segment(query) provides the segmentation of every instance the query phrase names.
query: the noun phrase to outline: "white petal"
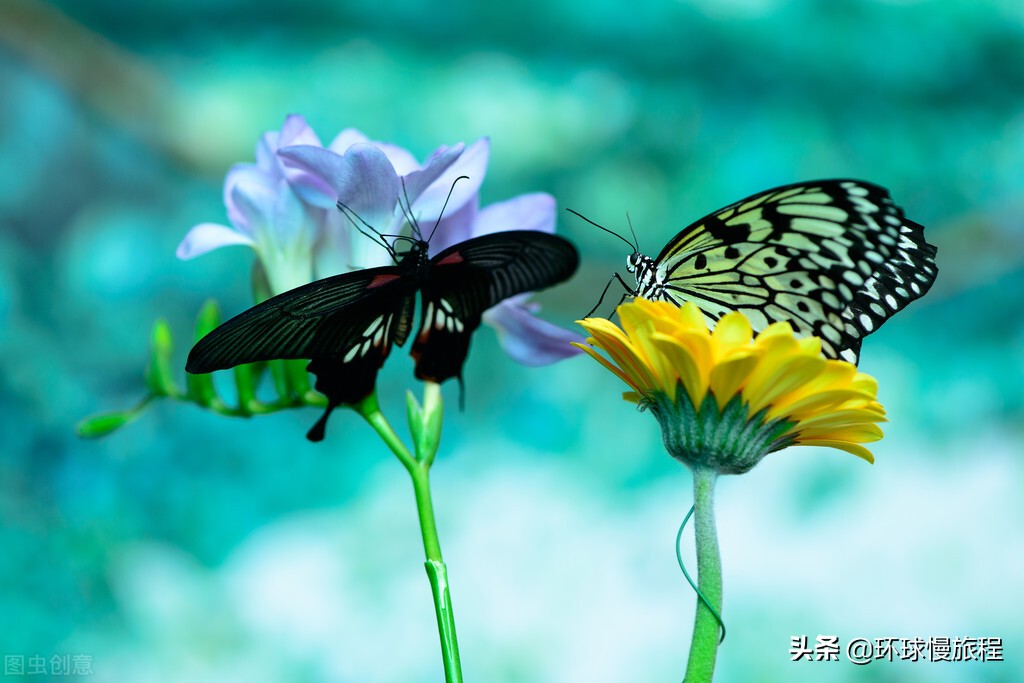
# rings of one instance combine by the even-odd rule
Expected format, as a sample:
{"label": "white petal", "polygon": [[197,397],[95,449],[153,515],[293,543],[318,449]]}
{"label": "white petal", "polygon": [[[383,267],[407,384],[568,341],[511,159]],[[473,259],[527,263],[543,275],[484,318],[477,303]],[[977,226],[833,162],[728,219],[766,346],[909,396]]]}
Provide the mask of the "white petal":
{"label": "white petal", "polygon": [[227,226],[211,223],[202,223],[191,228],[176,250],[177,257],[183,260],[191,259],[220,247],[234,245],[246,245],[251,247],[255,245],[250,238]]}

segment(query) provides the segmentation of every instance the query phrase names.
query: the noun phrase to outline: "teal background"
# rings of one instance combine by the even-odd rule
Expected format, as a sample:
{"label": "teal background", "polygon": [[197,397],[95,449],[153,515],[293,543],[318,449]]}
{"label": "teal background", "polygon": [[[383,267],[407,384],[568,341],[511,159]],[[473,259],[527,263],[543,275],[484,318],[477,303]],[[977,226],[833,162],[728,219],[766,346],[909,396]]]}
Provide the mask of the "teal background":
{"label": "teal background", "polygon": [[[840,452],[793,447],[717,488],[728,629],[716,681],[1011,681],[1023,679],[1024,488],[1024,12],[1019,2],[701,0],[688,2],[395,3],[202,1],[150,2],[4,0],[0,19],[0,655],[91,655],[94,681],[441,681],[437,638],[410,487],[400,466],[353,413],[336,414],[322,445],[302,438],[317,413],[309,408],[243,422],[164,402],[106,440],[79,441],[72,428],[85,415],[130,406],[141,394],[149,325],[165,315],[179,340],[175,358],[183,365],[194,314],[211,295],[231,314],[248,306],[249,250],[234,247],[181,263],[173,250],[193,223],[225,221],[220,185],[230,163],[251,160],[257,137],[292,113],[304,114],[326,143],[345,126],[409,148],[422,158],[438,145],[492,136],[484,203],[538,190],[606,225],[624,230],[626,210],[648,253],[703,214],[761,189],[802,179],[850,176],[884,184],[939,249],[940,276],[932,291],[866,341],[861,367],[878,378],[889,419],[874,467]],[[451,578],[466,680],[494,683],[681,680],[696,601],[676,565],[671,542],[691,499],[689,473],[663,453],[656,422],[621,400],[617,380],[583,357],[538,370],[513,365],[486,328],[477,334],[466,372],[467,408],[460,414],[450,385],[444,439],[433,473],[441,539]],[[791,636],[1002,637],[1005,663],[790,663]],[[558,230],[579,245],[584,264],[572,283],[540,296],[546,318],[568,325],[587,310],[626,254],[622,243],[563,213]],[[378,384],[386,413],[401,427],[412,362],[394,353]]]}

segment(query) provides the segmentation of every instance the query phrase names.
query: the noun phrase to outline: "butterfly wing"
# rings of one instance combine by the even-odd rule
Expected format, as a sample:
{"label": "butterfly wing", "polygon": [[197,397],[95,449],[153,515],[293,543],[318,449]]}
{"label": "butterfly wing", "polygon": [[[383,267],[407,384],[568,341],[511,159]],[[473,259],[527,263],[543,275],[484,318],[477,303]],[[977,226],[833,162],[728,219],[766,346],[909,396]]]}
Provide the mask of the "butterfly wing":
{"label": "butterfly wing", "polygon": [[401,264],[352,272],[323,279],[286,292],[260,303],[226,322],[199,341],[189,354],[186,370],[193,373],[204,373],[262,360],[305,358],[311,360],[308,370],[317,376],[316,388],[328,398],[328,409],[308,435],[312,440],[321,440],[327,416],[336,405],[356,403],[372,392],[377,374],[393,344],[402,344],[409,335],[416,284],[405,276],[406,269]]}
{"label": "butterfly wing", "polygon": [[846,326],[845,335],[854,342],[850,345],[851,355],[844,351],[841,355],[852,362],[856,362],[862,338],[877,329],[890,317],[927,292],[933,283],[937,274],[937,267],[933,261],[938,249],[925,241],[922,226],[904,218],[894,256],[886,262],[857,289],[854,299],[842,313]]}
{"label": "butterfly wing", "polygon": [[640,296],[652,294],[680,305],[693,300],[712,320],[737,309],[748,317],[756,331],[775,321],[788,321],[797,333],[820,336],[825,355],[856,361],[862,337],[878,328],[887,318],[927,291],[938,272],[934,262],[935,247],[925,242],[921,226],[906,220],[883,187],[853,180],[827,180],[783,186],[759,193],[715,212],[684,229],[668,243],[654,263],[662,289],[648,284],[639,288]]}
{"label": "butterfly wing", "polygon": [[471,334],[479,325],[484,311],[511,296],[548,287],[566,280],[575,272],[579,262],[578,253],[572,244],[563,238],[543,232],[523,230],[499,232],[477,237],[452,246],[433,257],[421,289],[422,303],[420,329],[411,352],[416,362],[415,374],[420,379],[441,382],[452,377],[460,377],[468,351]]}

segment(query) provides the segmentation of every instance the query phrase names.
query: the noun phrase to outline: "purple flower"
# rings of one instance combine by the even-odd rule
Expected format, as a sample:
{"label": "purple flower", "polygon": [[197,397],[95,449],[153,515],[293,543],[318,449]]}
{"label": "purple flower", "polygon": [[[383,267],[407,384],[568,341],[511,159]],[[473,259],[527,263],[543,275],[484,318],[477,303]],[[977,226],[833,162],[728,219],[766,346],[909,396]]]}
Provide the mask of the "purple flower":
{"label": "purple flower", "polygon": [[[340,202],[359,220],[385,235],[408,233],[407,211],[416,221],[435,254],[449,246],[480,235],[506,230],[521,229],[555,232],[555,198],[543,193],[528,194],[478,210],[478,191],[484,177],[489,156],[489,139],[483,138],[464,149],[462,145],[438,148],[421,168],[404,149],[369,142],[357,131],[347,130],[327,149],[302,145],[279,150],[292,170],[296,190],[307,202],[329,208]],[[485,312],[483,320],[497,330],[502,346],[514,360],[527,365],[545,365],[579,353],[570,343],[583,341],[583,337],[534,316],[539,305],[528,302],[529,293],[504,301]],[[325,259],[345,257],[348,266],[368,267],[390,263],[387,252],[354,229],[352,217],[344,217],[325,233],[324,240],[334,240],[334,248],[320,251],[317,270],[325,269]],[[469,178],[453,185],[456,178],[463,175]],[[335,273],[347,269],[335,266]],[[437,223],[444,206],[444,217]]]}
{"label": "purple flower", "polygon": [[[457,212],[476,194],[485,173],[490,146],[485,138],[466,148],[461,144],[438,148],[421,167],[408,151],[394,146],[368,141],[360,132],[350,129],[342,132],[328,148],[309,145],[299,145],[281,149],[280,154],[289,168],[289,175],[298,194],[308,203],[333,212],[324,231],[316,257],[317,273],[321,277],[354,269],[391,264],[390,255],[379,243],[359,232],[369,226],[379,234],[393,236],[408,231],[406,212],[425,230],[430,230],[439,216],[455,179],[462,175],[470,177],[456,184],[444,214]],[[347,207],[347,212],[337,211],[338,202]]]}
{"label": "purple flower", "polygon": [[[529,301],[531,294],[522,294],[504,301],[484,312],[483,321],[497,331],[501,345],[511,358],[524,365],[533,366],[547,365],[580,353],[579,349],[569,344],[585,339],[580,335],[538,318],[535,314],[540,308],[539,304]],[[477,196],[457,212],[443,218],[430,244],[431,254],[436,253],[452,245],[477,236],[513,229],[554,233],[556,220],[556,200],[550,195],[543,192],[523,195],[479,209]]]}
{"label": "purple flower", "polygon": [[[554,232],[556,203],[549,194],[530,194],[480,209],[478,191],[486,173],[490,149],[486,137],[467,146],[440,147],[421,165],[410,152],[394,145],[372,141],[356,129],[345,129],[325,148],[301,115],[288,116],[281,130],[265,133],[256,147],[256,163],[237,163],[225,178],[224,195],[230,226],[206,222],[193,227],[178,247],[177,256],[186,260],[223,246],[239,244],[251,246],[266,271],[273,293],[280,293],[316,279],[356,269],[391,264],[391,257],[378,241],[371,238],[366,226],[387,237],[410,233],[409,216],[418,224],[433,253],[474,236],[510,229],[530,229]],[[528,293],[505,301],[485,312],[483,319],[497,330],[503,347],[515,360],[528,365],[548,364],[579,352],[568,344],[583,337],[534,317],[537,305],[528,302]],[[339,202],[348,209],[344,213],[336,208]],[[456,183],[458,176],[469,177]]]}
{"label": "purple flower", "polygon": [[189,231],[177,249],[177,256],[182,259],[190,259],[220,247],[240,244],[252,247],[264,268],[272,291],[277,294],[313,280],[313,251],[327,217],[325,210],[301,200],[296,193],[288,176],[289,172],[276,153],[280,147],[297,144],[319,144],[318,138],[301,115],[287,116],[281,130],[264,133],[256,147],[256,163],[237,163],[229,171],[224,182],[224,198],[230,226],[214,223],[200,223]]}

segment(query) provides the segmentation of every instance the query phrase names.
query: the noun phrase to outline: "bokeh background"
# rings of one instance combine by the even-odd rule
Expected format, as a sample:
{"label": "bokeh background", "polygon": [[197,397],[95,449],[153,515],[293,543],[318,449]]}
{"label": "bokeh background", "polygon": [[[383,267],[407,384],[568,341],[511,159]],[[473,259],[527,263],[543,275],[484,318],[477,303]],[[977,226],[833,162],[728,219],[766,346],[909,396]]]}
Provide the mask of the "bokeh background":
{"label": "bokeh background", "polygon": [[[796,448],[773,455],[748,475],[720,481],[718,499],[728,637],[721,651],[718,681],[1012,681],[1024,679],[1024,391],[1024,8],[1018,1],[714,0],[639,2],[527,0],[517,3],[182,0],[129,4],[112,0],[3,0],[0,14],[0,655],[86,655],[95,681],[412,682],[442,680],[436,632],[409,482],[401,467],[354,414],[336,414],[324,444],[305,442],[314,409],[232,421],[184,404],[157,403],[133,424],[103,440],[77,439],[73,425],[85,415],[131,406],[141,395],[149,326],[166,316],[179,340],[175,358],[183,365],[194,314],[209,296],[233,314],[249,305],[250,250],[234,247],[181,263],[174,248],[193,223],[225,220],[220,184],[230,163],[252,160],[257,138],[293,112],[305,115],[325,142],[346,126],[409,148],[422,158],[438,145],[492,136],[484,203],[536,190],[619,230],[628,210],[644,249],[654,253],[687,222],[757,190],[802,179],[849,176],[884,184],[939,249],[940,274],[934,289],[866,342],[861,368],[878,377],[890,420],[874,466],[835,451]],[[433,474],[441,537],[451,576],[465,673],[468,681],[551,683],[681,680],[696,601],[676,566],[672,540],[692,497],[687,471],[663,453],[656,422],[621,400],[617,381],[584,357],[539,370],[513,365],[487,329],[477,334],[466,373],[467,409],[454,409],[457,388],[449,385],[444,441]],[[791,637],[1002,637],[1005,663],[790,663]],[[548,319],[568,325],[587,310],[625,255],[624,244],[564,214],[558,229],[581,247],[583,267],[572,283],[541,296]],[[412,362],[397,352],[381,376],[385,411],[400,423]]]}

